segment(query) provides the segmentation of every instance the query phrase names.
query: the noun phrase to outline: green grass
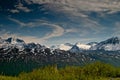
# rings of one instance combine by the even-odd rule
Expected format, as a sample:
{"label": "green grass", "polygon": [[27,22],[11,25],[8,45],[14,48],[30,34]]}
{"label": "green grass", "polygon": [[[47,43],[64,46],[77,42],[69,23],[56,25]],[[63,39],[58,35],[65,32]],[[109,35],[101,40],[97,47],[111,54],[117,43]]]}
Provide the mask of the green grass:
{"label": "green grass", "polygon": [[20,79],[16,77],[4,76],[0,76],[0,80],[18,80]]}
{"label": "green grass", "polygon": [[86,65],[82,67],[71,66],[67,66],[64,68],[60,68],[58,69],[56,65],[52,66],[49,66],[38,69],[33,70],[33,71],[28,73],[24,72],[20,73],[17,77],[1,76],[0,75],[0,80],[120,80],[120,68],[115,67],[108,64],[105,64],[100,62],[97,62],[93,63]]}
{"label": "green grass", "polygon": [[[28,78],[24,78],[24,79],[22,77],[22,79],[18,77],[14,77],[4,76],[0,76],[0,80],[24,80],[28,80]],[[86,80],[120,80],[120,78],[102,78],[104,77],[96,78],[94,79],[89,77],[89,79],[83,79]],[[53,78],[49,79],[48,78],[46,79],[37,79],[35,78],[30,80],[55,80]],[[75,79],[71,79],[73,78],[69,79],[63,79],[66,80],[77,80]],[[61,79],[55,79],[58,80],[63,80]],[[80,79],[79,78],[79,80],[80,80]]]}

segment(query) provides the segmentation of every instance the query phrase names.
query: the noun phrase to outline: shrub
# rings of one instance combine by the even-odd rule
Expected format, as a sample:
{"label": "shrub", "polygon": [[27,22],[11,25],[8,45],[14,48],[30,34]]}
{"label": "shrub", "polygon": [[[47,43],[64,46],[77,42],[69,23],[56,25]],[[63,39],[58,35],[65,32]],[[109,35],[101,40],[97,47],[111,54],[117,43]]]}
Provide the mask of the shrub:
{"label": "shrub", "polygon": [[[7,77],[1,80],[112,80],[113,76],[115,78],[120,77],[120,68],[113,67],[112,65],[107,64],[99,62],[94,62],[96,63],[92,63],[84,66],[85,67],[71,66],[67,66],[64,68],[59,68],[58,70],[57,65],[49,66],[38,69],[33,70],[33,71],[28,73],[24,72],[21,73],[17,78],[15,77],[16,78],[11,77]],[[120,78],[116,79],[116,80],[120,80],[118,79]]]}

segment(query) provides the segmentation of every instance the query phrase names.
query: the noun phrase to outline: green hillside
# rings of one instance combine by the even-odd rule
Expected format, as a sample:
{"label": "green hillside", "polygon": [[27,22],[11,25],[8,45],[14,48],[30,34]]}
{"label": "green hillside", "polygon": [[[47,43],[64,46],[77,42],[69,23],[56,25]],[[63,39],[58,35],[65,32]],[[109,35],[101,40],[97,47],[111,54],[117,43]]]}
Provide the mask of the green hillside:
{"label": "green hillside", "polygon": [[57,68],[57,66],[56,65],[43,67],[38,69],[36,69],[31,72],[27,73],[28,72],[23,72],[21,73],[17,76],[16,77],[4,76],[1,75],[0,78],[0,80],[120,80],[120,68],[112,66],[108,64],[105,64],[100,62],[96,62],[94,63],[88,64],[84,66],[79,67],[71,66],[67,66],[63,68]]}

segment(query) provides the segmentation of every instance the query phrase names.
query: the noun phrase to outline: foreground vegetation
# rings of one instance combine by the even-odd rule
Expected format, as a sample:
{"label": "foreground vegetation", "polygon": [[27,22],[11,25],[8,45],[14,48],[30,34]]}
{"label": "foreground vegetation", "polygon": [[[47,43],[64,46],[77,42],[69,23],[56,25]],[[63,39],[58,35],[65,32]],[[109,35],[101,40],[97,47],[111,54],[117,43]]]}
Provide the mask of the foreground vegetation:
{"label": "foreground vegetation", "polygon": [[48,66],[43,68],[33,70],[33,71],[28,73],[24,72],[20,73],[19,76],[15,77],[1,76],[0,75],[0,80],[120,80],[120,68],[114,67],[108,64],[105,64],[100,62],[96,62],[94,63],[88,64],[82,67],[77,67],[71,66],[73,67],[68,66],[63,68],[59,68],[59,70],[56,65],[52,66]]}

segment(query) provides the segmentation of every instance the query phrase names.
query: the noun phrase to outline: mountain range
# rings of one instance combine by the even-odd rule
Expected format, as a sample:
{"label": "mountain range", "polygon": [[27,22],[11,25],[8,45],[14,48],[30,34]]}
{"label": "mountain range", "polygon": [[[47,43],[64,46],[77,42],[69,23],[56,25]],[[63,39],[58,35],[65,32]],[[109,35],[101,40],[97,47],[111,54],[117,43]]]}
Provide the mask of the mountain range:
{"label": "mountain range", "polygon": [[[85,50],[99,50],[112,51],[116,51],[120,50],[120,38],[116,37],[111,37],[113,38],[110,38],[104,41],[98,42],[90,42],[86,44],[81,44],[83,43],[78,42],[75,44],[67,43],[58,45],[54,45],[49,48],[54,50],[55,49],[56,49],[68,51],[75,52],[77,52]],[[28,44],[24,42],[24,40],[12,37],[11,37],[7,39],[4,39],[0,38],[0,48],[4,48],[13,47],[13,46],[19,49],[28,47],[35,48],[33,47],[37,46],[41,44],[29,43]]]}
{"label": "mountain range", "polygon": [[[33,69],[41,66],[57,64],[59,68],[67,65],[77,66],[82,65],[86,65],[84,64],[93,62],[97,61],[100,61],[111,64],[116,66],[120,66],[120,39],[117,37],[113,37],[108,39],[104,41],[98,42],[91,42],[87,44],[77,43],[75,45],[68,43],[55,46],[53,46],[49,48],[43,45],[34,43],[25,43],[24,40],[12,37],[5,39],[0,38],[0,71],[1,75],[4,71],[4,74],[9,74],[8,72],[12,72],[11,74],[15,75],[21,73],[19,72],[28,71],[34,70]],[[10,70],[10,71],[6,71],[6,70]],[[12,71],[11,70],[15,69]]]}
{"label": "mountain range", "polygon": [[115,51],[120,50],[120,38],[116,37],[111,37],[113,38],[110,38],[104,41],[98,42],[92,42],[85,44],[81,44],[83,43],[78,42],[74,45],[69,43],[65,44],[61,44],[53,47],[55,48],[53,49],[67,50],[65,51],[69,50],[73,52],[78,52],[82,50],[100,50],[111,51]]}

